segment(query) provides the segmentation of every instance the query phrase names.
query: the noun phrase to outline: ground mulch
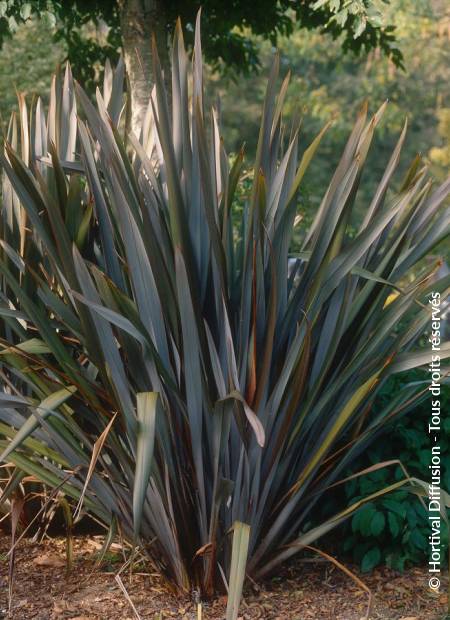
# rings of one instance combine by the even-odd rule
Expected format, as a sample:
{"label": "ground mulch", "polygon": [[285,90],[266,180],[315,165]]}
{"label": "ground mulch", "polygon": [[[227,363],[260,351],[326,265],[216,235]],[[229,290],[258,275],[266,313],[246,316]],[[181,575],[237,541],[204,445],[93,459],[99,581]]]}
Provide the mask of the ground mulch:
{"label": "ground mulch", "polygon": [[[102,541],[100,537],[77,537],[74,542],[74,565],[70,574],[66,575],[65,540],[61,538],[48,539],[38,544],[26,539],[21,540],[16,550],[13,600],[11,610],[8,614],[8,552],[10,541],[8,536],[0,533],[0,617],[17,620],[135,620],[139,619],[224,620],[226,599],[223,595],[210,602],[204,602],[200,611],[195,601],[175,596],[150,567],[138,566],[132,576],[126,570],[121,573],[121,585],[115,578],[123,563],[120,549],[109,555],[103,568],[95,568],[95,559]],[[364,618],[367,606],[367,593],[334,565],[324,561],[312,562],[297,561],[282,571],[281,576],[258,585],[249,584],[241,608],[241,620],[359,620]],[[373,598],[371,620],[437,620],[443,617],[446,607],[446,580],[443,579],[441,595],[434,594],[428,589],[427,567],[410,568],[402,575],[386,568],[378,568],[370,575],[358,575],[371,590]]]}

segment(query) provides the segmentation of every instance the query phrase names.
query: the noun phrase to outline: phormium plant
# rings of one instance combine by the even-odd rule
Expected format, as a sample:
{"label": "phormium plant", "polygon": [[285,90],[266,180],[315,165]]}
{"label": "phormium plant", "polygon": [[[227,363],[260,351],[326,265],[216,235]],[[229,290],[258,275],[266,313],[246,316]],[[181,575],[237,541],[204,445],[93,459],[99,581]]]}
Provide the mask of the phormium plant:
{"label": "phormium plant", "polygon": [[[421,161],[415,160],[398,192],[390,188],[407,128],[403,132],[355,235],[348,235],[366,156],[384,105],[367,124],[364,105],[310,229],[303,235],[300,252],[290,254],[290,241],[298,219],[296,193],[325,130],[306,148],[300,147],[299,125],[283,130],[282,111],[289,75],[277,93],[279,61],[276,56],[267,87],[250,196],[238,226],[233,225],[233,202],[243,163],[242,151],[230,164],[221,139],[218,112],[204,110],[200,35],[197,29],[191,81],[180,25],[173,43],[171,107],[159,65],[155,58],[155,88],[139,138],[127,132],[127,106],[123,104],[123,64],[106,71],[105,86],[94,104],[71,78],[70,69],[54,78],[47,118],[39,100],[28,115],[24,100],[20,99],[19,126],[13,117],[1,162],[4,170],[1,230],[1,375],[5,384],[0,397],[1,459],[60,491],[77,502],[76,517],[87,511],[106,524],[118,525],[126,537],[149,553],[165,575],[184,591],[197,586],[207,596],[226,578],[229,584],[228,618],[236,617],[245,572],[258,579],[353,514],[370,495],[321,524],[312,526],[314,507],[393,416],[412,406],[418,386],[408,386],[374,415],[371,406],[377,391],[391,374],[427,363],[429,354],[412,348],[429,320],[427,296],[432,289],[449,294],[450,278],[432,282],[434,267],[419,268],[421,259],[449,233],[450,212],[440,209],[450,189],[450,180],[434,190]],[[419,488],[409,480],[400,480],[374,495],[403,487]]]}

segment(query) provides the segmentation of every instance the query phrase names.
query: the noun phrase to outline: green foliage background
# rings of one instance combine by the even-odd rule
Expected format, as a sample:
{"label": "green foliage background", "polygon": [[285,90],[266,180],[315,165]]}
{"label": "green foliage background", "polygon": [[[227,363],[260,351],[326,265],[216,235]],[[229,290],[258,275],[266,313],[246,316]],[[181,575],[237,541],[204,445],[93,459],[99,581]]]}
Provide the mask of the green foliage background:
{"label": "green foliage background", "polygon": [[[222,0],[157,0],[157,8],[171,38],[176,21],[180,17],[185,27],[188,46],[192,48],[194,27],[197,14],[201,8],[206,18],[202,27],[205,42],[204,51],[206,60],[221,70],[233,69],[245,75],[259,67],[259,41],[250,36],[250,32],[262,36],[275,44],[279,36],[292,34],[295,28],[318,29],[333,39],[340,38],[343,51],[357,54],[378,48],[398,66],[403,66],[403,54],[396,42],[395,26],[384,19],[385,7],[391,0],[318,0],[314,2],[285,0],[259,0],[257,10],[249,2]],[[37,17],[54,27],[54,40],[65,42],[74,75],[83,81],[84,85],[92,84],[94,76],[90,70],[93,63],[99,61],[103,65],[107,57],[116,59],[121,42],[121,13],[127,2],[109,0],[38,0],[0,0],[0,44],[18,30],[19,25]],[[85,27],[88,23],[103,30],[101,40],[86,36]],[[152,12],[152,3],[142,3],[140,10]]]}
{"label": "green foliage background", "polygon": [[[291,38],[280,39],[279,48],[283,65],[292,71],[293,78],[287,98],[291,116],[297,113],[299,108],[304,111],[303,135],[306,143],[331,117],[335,123],[321,148],[322,156],[309,176],[312,194],[329,180],[331,172],[335,167],[339,149],[352,124],[357,108],[368,98],[371,108],[375,109],[388,98],[389,104],[371,156],[370,178],[365,177],[365,186],[370,192],[382,171],[386,155],[394,144],[407,115],[409,122],[409,129],[405,152],[404,166],[418,151],[427,156],[436,177],[445,177],[448,172],[450,136],[449,125],[450,99],[450,10],[445,8],[445,3],[425,0],[394,0],[386,11],[393,12],[390,17],[397,27],[398,44],[404,52],[406,71],[396,68],[391,62],[375,51],[364,57],[342,55],[338,41],[333,42],[317,32],[298,31]],[[257,114],[263,95],[264,80],[261,75],[248,78],[237,78],[234,83],[217,78],[217,91],[223,101],[224,121],[227,130],[225,138],[236,149],[244,140],[249,150],[254,150],[257,138]],[[273,50],[269,43],[261,43],[262,64],[268,65]]]}
{"label": "green foliage background", "polygon": [[43,97],[46,103],[50,87],[51,77],[56,65],[64,59],[65,51],[63,47],[52,42],[52,27],[44,21],[27,23],[19,28],[12,39],[6,40],[0,52],[0,110],[3,127],[7,124],[12,110],[17,108],[17,91],[25,93],[29,102],[34,94]]}
{"label": "green foliage background", "polygon": [[[383,155],[390,152],[407,114],[409,122],[409,132],[405,149],[404,166],[419,151],[427,156],[435,175],[440,178],[446,176],[450,162],[450,10],[443,0],[393,0],[385,9],[385,20],[396,24],[396,35],[404,56],[406,71],[401,70],[376,50],[360,57],[342,53],[341,39],[335,41],[317,31],[299,30],[290,37],[279,38],[278,45],[285,72],[290,69],[294,77],[289,88],[287,120],[300,112],[304,115],[303,129],[304,143],[308,142],[328,120],[333,119],[335,124],[322,145],[322,157],[309,176],[312,203],[330,177],[345,137],[352,126],[356,111],[363,100],[368,99],[373,110],[388,98],[390,103],[371,154],[370,178],[364,179],[368,193],[376,183],[385,163]],[[52,39],[52,24],[40,19],[20,26],[11,40],[6,40],[0,54],[0,111],[5,121],[15,103],[15,88],[29,95],[47,96],[51,74],[58,62],[63,62],[68,52],[63,39],[56,44]],[[259,117],[269,64],[274,50],[271,44],[253,37],[260,50],[261,69],[257,74],[244,76],[212,74],[217,94],[223,104],[224,139],[229,150],[238,150],[244,141],[247,152],[252,153],[256,145]],[[106,36],[100,29],[86,26],[89,35],[98,41]],[[100,63],[96,74],[89,76],[93,81],[100,76]]]}

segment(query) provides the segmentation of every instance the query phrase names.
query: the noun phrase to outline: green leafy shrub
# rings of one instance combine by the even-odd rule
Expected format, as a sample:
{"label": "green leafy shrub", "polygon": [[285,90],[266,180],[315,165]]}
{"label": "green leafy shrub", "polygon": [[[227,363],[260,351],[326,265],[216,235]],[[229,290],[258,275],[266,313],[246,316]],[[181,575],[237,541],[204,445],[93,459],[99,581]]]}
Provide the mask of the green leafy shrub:
{"label": "green leafy shrub", "polygon": [[[421,502],[406,492],[401,490],[367,504],[343,527],[343,550],[351,553],[353,560],[361,565],[362,570],[369,570],[378,564],[385,562],[391,568],[402,571],[407,564],[426,562],[429,550],[428,541],[430,530],[427,511]],[[382,434],[366,453],[353,464],[353,473],[374,464],[398,458],[411,475],[425,480],[429,479],[430,445],[428,430],[430,411],[430,400],[429,396],[416,404],[412,412],[393,423],[386,432]],[[358,479],[353,479],[344,485],[345,500],[348,505],[385,487],[394,478],[400,481],[404,476],[401,466],[397,466],[393,472],[391,468],[378,470]],[[427,375],[419,371],[411,371],[403,375],[392,377],[380,393],[374,405],[374,409],[385,406],[407,384],[414,381],[428,383]],[[440,446],[443,454],[448,454],[450,447],[450,420],[444,416],[440,436]],[[442,458],[441,475],[442,488],[448,492],[450,488],[450,461]],[[441,411],[448,411],[450,406],[450,391],[448,383],[442,383]],[[448,530],[443,522],[441,536],[443,550],[448,547]],[[334,507],[328,506],[330,513],[340,508],[336,501]],[[444,562],[448,555],[443,553]]]}
{"label": "green leafy shrub", "polygon": [[[363,106],[318,212],[295,254],[290,252],[297,191],[324,132],[299,154],[299,123],[286,131],[281,121],[288,76],[277,93],[279,61],[276,56],[268,84],[250,194],[236,227],[232,207],[243,164],[243,152],[230,165],[220,135],[218,113],[204,111],[200,36],[197,30],[191,85],[180,26],[173,45],[171,110],[155,53],[155,89],[139,139],[127,132],[128,105],[123,100],[124,67],[107,68],[103,93],[97,92],[96,106],[72,80],[70,70],[54,79],[47,119],[39,100],[29,115],[22,97],[18,123],[13,117],[2,163],[4,171],[1,241],[1,372],[6,386],[0,396],[1,458],[76,501],[75,520],[87,510],[143,549],[181,590],[197,587],[206,595],[222,585],[222,572],[229,582],[228,618],[235,618],[245,572],[258,579],[353,515],[362,504],[388,492],[411,487],[411,482],[400,480],[314,526],[311,517],[320,499],[332,492],[354,459],[368,448],[387,420],[411,407],[418,391],[414,382],[372,415],[367,415],[377,393],[392,374],[427,363],[429,353],[413,350],[429,319],[427,297],[432,289],[448,295],[450,277],[432,283],[433,265],[406,279],[418,262],[449,234],[450,214],[440,209],[450,189],[450,180],[434,190],[420,161],[416,159],[398,193],[390,189],[406,132],[401,135],[363,220],[354,233],[354,207],[366,157],[384,106],[367,122],[367,106]],[[442,358],[450,355],[449,344],[442,345]]]}

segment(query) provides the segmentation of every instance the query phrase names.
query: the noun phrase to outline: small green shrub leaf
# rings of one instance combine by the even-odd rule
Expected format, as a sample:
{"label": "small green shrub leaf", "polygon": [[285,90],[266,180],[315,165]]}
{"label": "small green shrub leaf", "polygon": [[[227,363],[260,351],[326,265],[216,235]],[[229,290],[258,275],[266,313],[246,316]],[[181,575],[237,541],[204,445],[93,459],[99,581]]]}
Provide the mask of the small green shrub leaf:
{"label": "small green shrub leaf", "polygon": [[381,511],[376,511],[371,520],[370,529],[372,536],[379,536],[383,532],[385,525],[385,516]]}
{"label": "small green shrub leaf", "polygon": [[396,515],[392,512],[388,512],[388,520],[389,528],[391,533],[394,538],[397,538],[400,532],[400,528],[399,521]]}
{"label": "small green shrub leaf", "polygon": [[361,568],[362,572],[369,572],[379,564],[381,560],[381,552],[378,547],[374,547],[365,553],[362,559],[361,564]]}

